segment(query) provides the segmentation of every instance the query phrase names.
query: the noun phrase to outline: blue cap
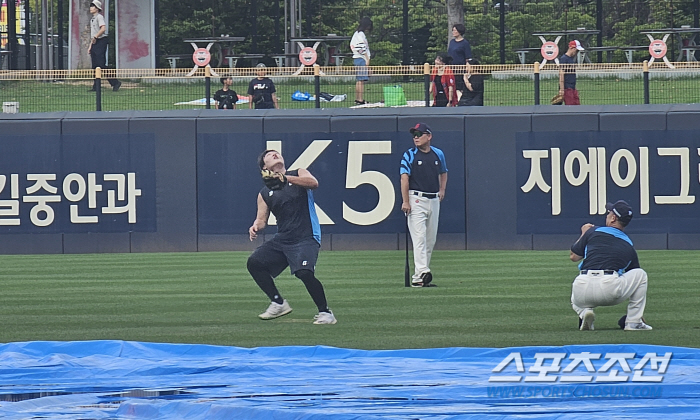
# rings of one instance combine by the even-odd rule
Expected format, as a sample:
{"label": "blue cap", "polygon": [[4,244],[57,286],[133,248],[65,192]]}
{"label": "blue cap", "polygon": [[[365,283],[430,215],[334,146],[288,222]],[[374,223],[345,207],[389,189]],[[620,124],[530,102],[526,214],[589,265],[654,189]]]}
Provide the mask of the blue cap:
{"label": "blue cap", "polygon": [[410,128],[409,131],[412,135],[414,131],[420,131],[420,132],[432,134],[432,132],[430,128],[427,124],[423,123],[417,123],[414,127]]}
{"label": "blue cap", "polygon": [[633,212],[630,206],[625,200],[620,200],[614,203],[607,202],[606,206],[606,210],[611,211],[617,216],[620,221],[626,224],[631,220],[633,216]]}

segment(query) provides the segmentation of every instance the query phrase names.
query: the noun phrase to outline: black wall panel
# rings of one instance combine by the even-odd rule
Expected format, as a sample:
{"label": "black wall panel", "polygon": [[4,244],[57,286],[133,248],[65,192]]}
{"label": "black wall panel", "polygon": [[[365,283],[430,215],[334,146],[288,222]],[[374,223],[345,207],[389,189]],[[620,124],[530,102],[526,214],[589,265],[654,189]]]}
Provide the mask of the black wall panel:
{"label": "black wall panel", "polygon": [[[4,117],[0,122],[0,142],[18,141],[23,143],[27,140],[38,141],[37,146],[39,150],[50,148],[55,154],[60,149],[59,142],[61,127],[60,115],[44,115],[46,119],[33,117],[22,120],[23,114],[0,114]],[[0,254],[57,254],[63,252],[63,239],[60,233],[47,233],[38,228],[37,233],[17,233],[3,234],[0,243]],[[0,174],[9,177],[13,173],[23,176],[30,170],[17,167],[4,165],[0,170]],[[19,202],[20,213],[25,215],[29,212],[24,203]],[[7,185],[0,196],[6,200],[10,198]],[[8,160],[24,166],[27,162],[16,162],[17,157],[7,156]],[[4,151],[7,144],[0,144]],[[40,145],[44,141],[50,144]],[[21,222],[27,224],[26,219]],[[52,120],[51,116],[58,117]]]}
{"label": "black wall panel", "polygon": [[131,236],[131,252],[159,252],[182,251],[192,252],[197,250],[196,159],[196,119],[184,118],[134,118],[129,121],[129,130],[130,134],[148,134],[155,138],[155,162],[157,205],[157,232],[133,232]]}
{"label": "black wall panel", "polygon": [[[610,148],[604,164],[609,165],[612,153],[626,148],[636,154],[639,147],[649,145],[652,175],[672,177],[671,184],[655,178],[651,183],[651,210],[637,216],[628,230],[638,249],[700,249],[700,218],[693,216],[700,200],[680,206],[654,204],[654,196],[674,196],[680,166],[678,157],[657,156],[656,147],[684,147],[690,150],[689,197],[700,196],[700,161],[694,139],[700,138],[700,105],[655,105],[651,106],[609,106],[427,109],[423,108],[244,111],[224,114],[216,110],[189,110],[166,112],[65,113],[0,115],[0,146],[7,159],[2,176],[21,172],[11,153],[27,154],[26,146],[36,143],[36,160],[24,172],[37,171],[37,164],[47,171],[93,171],[90,165],[113,166],[110,171],[140,170],[138,182],[144,193],[139,199],[138,222],[124,224],[125,213],[98,225],[57,222],[48,227],[26,226],[30,206],[20,206],[25,227],[1,226],[0,253],[56,253],[210,251],[251,250],[276,230],[270,226],[259,240],[250,242],[247,231],[256,214],[256,194],[262,186],[255,158],[269,141],[282,142],[287,160],[295,160],[312,142],[332,140],[310,167],[324,187],[314,192],[316,202],[335,222],[323,227],[322,249],[403,249],[405,240],[397,170],[401,154],[413,144],[408,129],[420,121],[432,126],[435,146],[445,149],[449,171],[448,194],[442,207],[437,249],[568,249],[576,238],[581,222],[599,223],[602,218],[583,204],[581,214],[572,214],[570,200],[588,203],[587,187],[567,187],[562,217],[542,212],[528,202],[522,202],[522,145],[546,149],[560,141],[563,156],[573,150],[589,153],[592,148]],[[346,186],[348,142],[391,141],[391,152],[370,152],[363,157],[360,175],[374,170],[391,180],[388,191],[395,194],[395,204],[380,222],[365,226],[345,219],[344,205],[363,212],[377,204],[377,184]],[[534,211],[545,222],[551,218],[554,228],[542,230],[536,223],[530,232],[519,223]],[[56,220],[68,220],[68,200],[55,205]],[[608,191],[611,196],[626,190],[615,187],[607,174]],[[7,208],[9,190],[0,191],[0,207]],[[683,223],[666,223],[677,210]],[[541,193],[535,199],[541,201],[550,199]],[[89,209],[80,206],[81,215]]]}
{"label": "black wall panel", "polygon": [[[97,119],[92,115],[84,115],[89,118],[70,118],[62,120],[62,137],[64,142],[70,142],[72,138],[93,137],[92,141],[107,150],[111,147],[121,147],[121,145],[109,144],[115,136],[120,137],[125,137],[129,135],[129,120],[125,118],[120,118],[115,115],[110,114],[108,119]],[[64,233],[63,245],[65,254],[94,253],[131,253],[130,232],[115,233],[93,232],[86,233]],[[102,169],[88,163],[89,170],[93,171]]]}
{"label": "black wall panel", "polygon": [[470,116],[464,118],[465,145],[465,157],[467,174],[466,191],[466,203],[467,249],[532,249],[532,235],[516,235],[515,163],[516,159],[515,146],[515,132],[529,132],[531,128],[531,115],[496,115]]}

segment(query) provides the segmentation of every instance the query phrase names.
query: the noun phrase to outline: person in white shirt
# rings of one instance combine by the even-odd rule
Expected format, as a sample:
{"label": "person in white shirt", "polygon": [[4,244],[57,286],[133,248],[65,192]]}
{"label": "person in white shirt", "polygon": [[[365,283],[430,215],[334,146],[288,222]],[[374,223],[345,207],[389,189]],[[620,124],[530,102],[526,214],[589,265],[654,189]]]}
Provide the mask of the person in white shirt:
{"label": "person in white shirt", "polygon": [[365,32],[370,32],[373,27],[373,23],[369,17],[363,17],[360,21],[358,27],[351,40],[350,45],[353,55],[353,60],[356,70],[355,104],[358,105],[366,104],[363,98],[364,90],[364,83],[369,80],[369,71],[368,67],[370,63],[371,54]]}

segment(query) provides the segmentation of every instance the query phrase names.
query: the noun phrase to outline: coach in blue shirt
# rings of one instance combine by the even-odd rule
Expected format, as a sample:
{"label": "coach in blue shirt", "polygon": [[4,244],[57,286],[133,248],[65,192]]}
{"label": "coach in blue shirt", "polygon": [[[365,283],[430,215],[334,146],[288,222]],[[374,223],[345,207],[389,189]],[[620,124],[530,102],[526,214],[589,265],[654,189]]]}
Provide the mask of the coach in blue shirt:
{"label": "coach in blue shirt", "polygon": [[429,126],[424,123],[418,123],[409,130],[412,135],[415,146],[404,153],[401,162],[400,170],[402,202],[401,209],[407,216],[407,222],[414,249],[414,274],[412,280],[412,287],[430,287],[435,285],[431,283],[433,278],[429,267],[432,253],[436,240],[438,227],[440,204],[444,197],[447,180],[447,169],[444,153],[438,148],[431,146],[432,132]]}
{"label": "coach in blue shirt", "polygon": [[638,257],[631,240],[623,231],[633,217],[632,209],[626,201],[605,204],[607,211],[604,228],[587,223],[581,227],[581,235],[570,249],[570,260],[578,262],[579,274],[573,282],[571,300],[572,306],[579,316],[579,330],[594,330],[595,315],[593,309],[598,306],[614,306],[628,299],[627,315],[620,320],[619,325],[627,331],[649,330],[653,328],[644,322],[643,317],[646,303],[647,281],[647,273],[640,267]]}

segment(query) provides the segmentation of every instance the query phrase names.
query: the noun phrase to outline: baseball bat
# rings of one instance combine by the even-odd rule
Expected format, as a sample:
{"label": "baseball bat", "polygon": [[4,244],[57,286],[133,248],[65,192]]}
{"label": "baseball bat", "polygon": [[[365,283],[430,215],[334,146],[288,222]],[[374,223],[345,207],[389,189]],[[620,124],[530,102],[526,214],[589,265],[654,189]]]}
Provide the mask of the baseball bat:
{"label": "baseball bat", "polygon": [[410,277],[409,256],[409,243],[408,238],[409,234],[408,221],[408,216],[406,213],[405,236],[405,287],[410,287]]}

